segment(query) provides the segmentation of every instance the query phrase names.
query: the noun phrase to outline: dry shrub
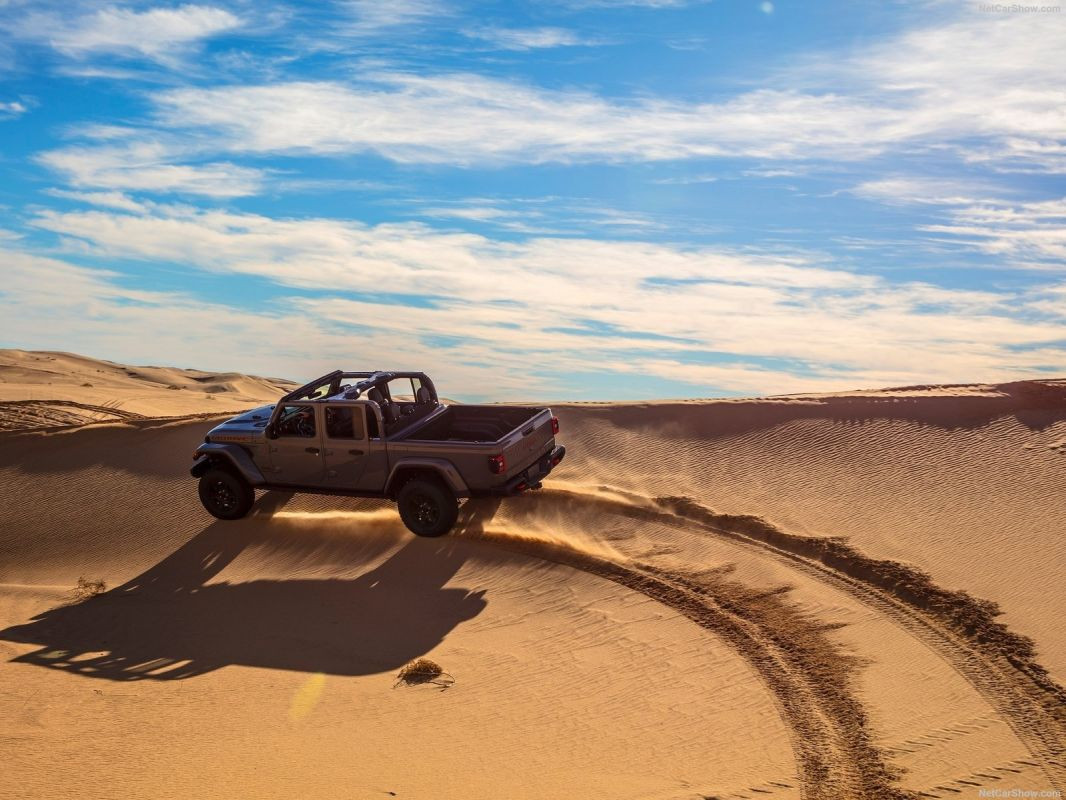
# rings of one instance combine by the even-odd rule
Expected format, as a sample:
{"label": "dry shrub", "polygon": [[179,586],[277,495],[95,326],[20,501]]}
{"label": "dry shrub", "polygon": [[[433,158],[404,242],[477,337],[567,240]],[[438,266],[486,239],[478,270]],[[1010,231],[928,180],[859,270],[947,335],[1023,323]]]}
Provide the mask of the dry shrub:
{"label": "dry shrub", "polygon": [[454,683],[454,678],[443,670],[441,666],[432,660],[424,658],[419,658],[403,666],[397,676],[397,681],[394,687],[403,684],[408,685],[431,684],[446,689]]}
{"label": "dry shrub", "polygon": [[72,593],[76,601],[80,602],[101,594],[107,591],[106,583],[102,580],[88,580],[83,577],[79,577],[76,585]]}

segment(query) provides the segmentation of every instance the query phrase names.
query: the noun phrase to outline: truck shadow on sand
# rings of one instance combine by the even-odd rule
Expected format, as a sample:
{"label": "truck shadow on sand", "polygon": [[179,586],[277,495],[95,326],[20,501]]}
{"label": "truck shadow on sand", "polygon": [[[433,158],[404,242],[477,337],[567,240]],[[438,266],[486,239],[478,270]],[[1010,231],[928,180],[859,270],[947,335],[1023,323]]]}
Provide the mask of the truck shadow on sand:
{"label": "truck shadow on sand", "polygon": [[[391,671],[430,651],[460,624],[478,615],[487,605],[483,592],[445,586],[468,558],[472,544],[451,538],[431,539],[365,538],[328,555],[335,566],[341,554],[345,572],[367,567],[358,577],[208,583],[248,548],[268,557],[289,552],[287,545],[306,536],[273,537],[269,511],[238,523],[214,523],[166,558],[129,582],[82,602],[45,611],[27,623],[0,631],[0,639],[39,645],[38,649],[12,660],[117,681],[182,679],[202,675],[230,664],[340,675],[362,675]],[[399,542],[404,543],[383,561],[378,560]],[[465,523],[478,528],[479,521],[467,518]]]}

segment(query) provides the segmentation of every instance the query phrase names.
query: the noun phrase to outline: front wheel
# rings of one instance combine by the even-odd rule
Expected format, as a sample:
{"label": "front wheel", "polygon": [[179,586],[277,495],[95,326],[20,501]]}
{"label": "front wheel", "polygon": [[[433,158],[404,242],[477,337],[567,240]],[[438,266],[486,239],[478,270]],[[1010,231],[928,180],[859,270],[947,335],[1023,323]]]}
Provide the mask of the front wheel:
{"label": "front wheel", "polygon": [[437,481],[417,478],[406,483],[400,490],[397,496],[397,500],[400,516],[406,527],[414,534],[425,537],[438,537],[447,533],[455,524],[458,514],[458,502],[453,493]]}
{"label": "front wheel", "polygon": [[218,519],[233,520],[244,517],[254,504],[254,491],[244,479],[227,470],[216,468],[208,471],[199,480],[199,496],[205,509]]}

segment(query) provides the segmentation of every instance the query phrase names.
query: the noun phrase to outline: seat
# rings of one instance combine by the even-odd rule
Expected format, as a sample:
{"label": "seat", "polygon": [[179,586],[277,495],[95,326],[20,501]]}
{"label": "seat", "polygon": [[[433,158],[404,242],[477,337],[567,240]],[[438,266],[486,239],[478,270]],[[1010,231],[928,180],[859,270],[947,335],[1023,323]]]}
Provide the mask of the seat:
{"label": "seat", "polygon": [[353,438],[353,421],[352,410],[347,407],[327,407],[325,417],[326,423],[327,437],[336,439]]}
{"label": "seat", "polygon": [[368,392],[367,398],[377,404],[381,410],[383,419],[387,426],[393,424],[398,417],[398,413],[393,403],[387,399],[379,389],[375,387]]}
{"label": "seat", "polygon": [[429,390],[424,386],[420,386],[416,394],[416,402],[419,404],[430,404],[432,400]]}

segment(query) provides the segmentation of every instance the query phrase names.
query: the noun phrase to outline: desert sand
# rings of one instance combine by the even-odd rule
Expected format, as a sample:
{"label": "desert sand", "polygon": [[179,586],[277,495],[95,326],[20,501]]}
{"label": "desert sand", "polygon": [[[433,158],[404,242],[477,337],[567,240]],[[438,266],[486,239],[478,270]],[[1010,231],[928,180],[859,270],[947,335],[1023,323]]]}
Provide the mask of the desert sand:
{"label": "desert sand", "polygon": [[[1066,382],[920,387],[828,395],[629,404],[554,404],[569,456],[542,491],[499,502],[467,502],[457,531],[442,540],[416,540],[385,502],[264,492],[249,519],[217,523],[200,508],[188,469],[192,448],[217,421],[190,391],[140,386],[195,381],[205,373],[112,366],[115,384],[83,379],[96,362],[65,354],[7,353],[0,398],[14,400],[74,400],[42,387],[39,372],[50,370],[55,388],[93,382],[93,405],[141,415],[97,421],[9,417],[0,448],[0,797],[670,798],[977,798],[983,790],[1066,790],[1065,581]],[[449,687],[395,685],[398,669],[418,657],[431,657],[455,680]],[[282,391],[280,382],[229,375],[235,403]],[[79,578],[106,583],[106,592],[89,597],[75,591]]]}
{"label": "desert sand", "polygon": [[77,425],[92,421],[218,413],[252,407],[273,401],[281,392],[296,387],[289,381],[232,373],[218,373],[168,367],[128,366],[63,352],[36,352],[9,349],[0,351],[0,430]]}

